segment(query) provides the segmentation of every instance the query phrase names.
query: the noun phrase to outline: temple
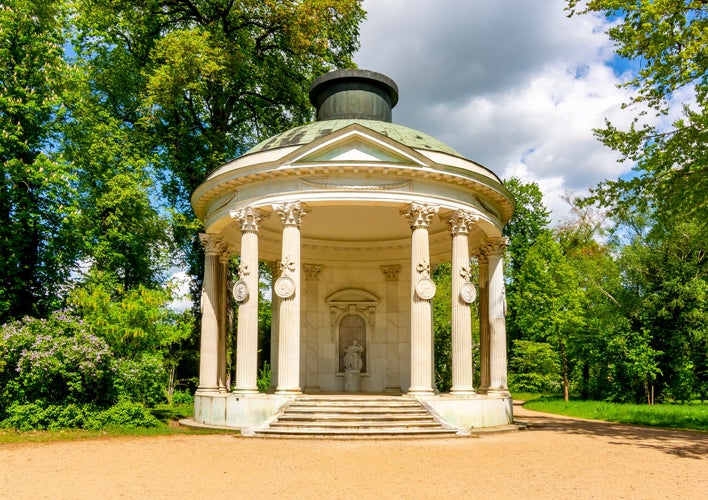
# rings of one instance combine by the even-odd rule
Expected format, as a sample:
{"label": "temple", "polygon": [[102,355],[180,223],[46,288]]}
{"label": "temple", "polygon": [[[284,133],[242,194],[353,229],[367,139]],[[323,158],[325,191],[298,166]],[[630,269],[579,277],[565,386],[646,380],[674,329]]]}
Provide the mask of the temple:
{"label": "temple", "polygon": [[[392,110],[398,99],[398,86],[385,75],[365,70],[339,70],[318,77],[311,85],[310,100],[317,110],[317,121],[274,136],[211,173],[193,194],[192,204],[206,231],[200,236],[205,250],[201,331],[199,386],[195,396],[195,421],[210,426],[246,429],[267,425],[273,416],[303,395],[339,393],[380,394],[416,399],[453,427],[462,428],[506,425],[512,422],[512,402],[507,386],[505,303],[502,255],[507,241],[501,231],[514,209],[514,200],[496,174],[427,134],[392,123]],[[258,393],[258,262],[267,262],[273,270],[271,359],[273,386],[268,394]],[[452,386],[449,394],[439,394],[434,385],[432,301],[446,300],[451,302]],[[226,308],[230,292],[238,307],[235,380],[226,383]],[[440,262],[452,263],[452,295],[441,298],[430,275]],[[473,360],[471,302],[478,301],[480,332],[479,359]],[[236,284],[227,286],[227,261],[234,253],[241,257]],[[471,282],[470,259],[478,261],[478,283]],[[473,380],[473,363],[479,363],[480,380]]]}

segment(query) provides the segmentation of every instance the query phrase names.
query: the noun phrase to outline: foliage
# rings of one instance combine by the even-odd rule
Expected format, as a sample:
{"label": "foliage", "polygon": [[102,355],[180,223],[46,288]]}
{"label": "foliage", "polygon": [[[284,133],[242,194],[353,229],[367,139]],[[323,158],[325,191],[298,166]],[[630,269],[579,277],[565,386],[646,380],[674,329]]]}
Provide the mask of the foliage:
{"label": "foliage", "polygon": [[44,0],[11,0],[0,5],[0,236],[4,249],[0,254],[0,322],[29,315],[44,315],[59,306],[57,298],[75,256],[71,225],[75,210],[73,199],[72,173],[69,164],[59,156],[47,153],[56,138],[58,117],[63,113],[60,97],[66,66],[62,52],[64,15],[60,1]]}
{"label": "foliage", "polygon": [[[597,188],[594,199],[628,212],[636,205],[656,208],[658,215],[668,221],[673,218],[681,219],[688,216],[704,225],[707,218],[705,199],[708,195],[708,149],[704,146],[708,141],[708,60],[705,55],[708,38],[708,4],[703,0],[567,0],[570,13],[601,13],[615,20],[608,33],[615,44],[617,55],[631,61],[637,61],[638,70],[624,86],[636,89],[636,93],[625,106],[634,115],[630,129],[622,130],[609,122],[595,133],[603,143],[620,152],[623,160],[634,162],[636,175],[629,179],[606,181]],[[648,118],[653,111],[656,119]]]}
{"label": "foliage", "polygon": [[631,424],[680,429],[691,429],[703,431],[708,431],[708,404],[647,405],[629,404],[589,401],[567,401],[543,398],[528,402],[524,406],[528,409],[589,419],[601,420]]}
{"label": "foliage", "polygon": [[111,352],[105,341],[90,333],[82,320],[59,311],[46,319],[25,318],[2,326],[2,342],[0,346],[0,356],[5,362],[4,369],[0,374],[0,408],[6,408],[12,403],[26,403],[41,401],[49,404],[72,403],[106,404],[112,394],[111,383],[113,374]]}
{"label": "foliage", "polygon": [[7,417],[0,423],[0,427],[15,429],[19,431],[44,430],[56,430],[70,428],[91,429],[95,430],[108,427],[137,428],[148,428],[157,426],[159,422],[145,407],[140,404],[124,400],[111,407],[103,410],[93,405],[81,404],[55,405],[38,402],[26,404],[14,403],[7,409]]}
{"label": "foliage", "polygon": [[271,375],[272,375],[270,366],[268,362],[264,361],[261,369],[259,370],[257,382],[258,391],[264,393],[269,389],[271,382]]}
{"label": "foliage", "polygon": [[517,278],[523,285],[520,292],[509,298],[509,307],[516,311],[517,327],[524,333],[525,339],[554,344],[559,350],[564,393],[567,399],[569,393],[570,357],[569,347],[585,323],[584,310],[586,298],[579,284],[578,276],[563,255],[560,246],[547,231],[541,234],[527,253],[526,258],[519,271]]}
{"label": "foliage", "polygon": [[557,353],[549,343],[523,340],[514,340],[509,365],[509,387],[512,392],[524,391],[525,392],[558,393],[561,387],[561,370],[560,361]]}

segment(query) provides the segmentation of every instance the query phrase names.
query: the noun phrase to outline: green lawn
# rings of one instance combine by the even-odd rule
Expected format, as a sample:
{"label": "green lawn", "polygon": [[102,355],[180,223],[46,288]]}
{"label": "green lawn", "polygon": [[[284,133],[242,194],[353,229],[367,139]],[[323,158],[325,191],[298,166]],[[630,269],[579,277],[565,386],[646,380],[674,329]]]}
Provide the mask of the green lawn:
{"label": "green lawn", "polygon": [[531,410],[590,419],[632,424],[679,429],[686,429],[708,431],[708,404],[659,404],[651,406],[646,405],[613,403],[594,401],[565,401],[555,398],[542,398],[534,400],[527,401],[524,406]]}

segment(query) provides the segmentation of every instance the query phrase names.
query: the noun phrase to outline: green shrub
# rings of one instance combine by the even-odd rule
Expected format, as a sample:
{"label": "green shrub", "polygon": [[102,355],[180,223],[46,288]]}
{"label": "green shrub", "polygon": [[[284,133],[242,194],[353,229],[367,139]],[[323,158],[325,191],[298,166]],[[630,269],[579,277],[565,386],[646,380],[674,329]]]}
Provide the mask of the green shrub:
{"label": "green shrub", "polygon": [[264,361],[263,366],[259,371],[259,375],[257,381],[257,387],[260,392],[266,392],[270,386],[271,380],[271,371],[269,363],[266,361]]}
{"label": "green shrub", "polygon": [[176,390],[172,396],[172,402],[174,405],[187,404],[194,404],[194,398],[192,394],[188,391]]}
{"label": "green shrub", "polygon": [[87,428],[97,429],[105,427],[144,428],[157,427],[160,423],[143,404],[131,402],[124,399],[115,405],[103,411],[94,414],[88,423]]}
{"label": "green shrub", "polygon": [[119,399],[127,399],[151,406],[166,401],[166,391],[168,376],[161,354],[143,353],[138,359],[125,359],[117,360],[114,364],[114,389]]}
{"label": "green shrub", "polygon": [[110,389],[113,372],[111,368],[112,356],[108,345],[101,339],[89,333],[80,319],[58,311],[47,319],[26,318],[1,326],[0,359],[4,359],[4,368],[0,373],[0,407],[8,407],[13,403],[27,403],[42,401],[48,404],[89,403],[107,404],[110,400]]}
{"label": "green shrub", "polygon": [[515,340],[513,344],[512,353],[509,364],[509,387],[514,392],[549,393],[557,393],[560,389],[560,362],[557,354],[549,343],[520,340]]}

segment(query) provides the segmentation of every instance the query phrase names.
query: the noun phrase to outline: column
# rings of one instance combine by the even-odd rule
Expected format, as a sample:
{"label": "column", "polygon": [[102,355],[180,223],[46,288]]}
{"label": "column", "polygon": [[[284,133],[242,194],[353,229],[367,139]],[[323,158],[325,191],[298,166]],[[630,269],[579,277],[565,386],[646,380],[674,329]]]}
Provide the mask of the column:
{"label": "column", "polygon": [[483,394],[487,394],[490,384],[489,361],[489,308],[488,263],[488,259],[484,248],[479,248],[477,253],[479,273],[479,309],[480,331],[480,381],[479,392]]}
{"label": "column", "polygon": [[239,280],[234,291],[238,306],[238,317],[236,351],[236,377],[234,391],[241,394],[250,394],[257,393],[258,331],[258,231],[260,221],[263,216],[262,212],[251,207],[231,211],[231,217],[240,222],[242,235],[239,271]]}
{"label": "column", "polygon": [[304,372],[301,376],[305,383],[305,388],[306,392],[316,392],[320,390],[319,375],[319,348],[320,344],[319,339],[319,314],[318,310],[319,300],[319,275],[322,270],[322,266],[314,264],[303,264],[303,271],[306,277],[305,310],[305,338],[304,346],[305,350],[304,363]]}
{"label": "column", "polygon": [[489,372],[490,376],[488,394],[509,395],[507,384],[507,354],[505,317],[506,313],[506,303],[503,273],[503,253],[509,238],[494,238],[489,240],[488,255],[489,277],[488,306],[489,316],[488,320],[489,330]]}
{"label": "column", "polygon": [[470,226],[478,219],[472,213],[460,210],[446,218],[451,229],[452,241],[451,298],[452,302],[451,309],[452,385],[449,393],[456,394],[474,394],[472,360],[471,317],[470,304],[462,299],[463,285],[469,283],[470,275],[470,265],[468,237]]}
{"label": "column", "polygon": [[226,353],[227,336],[226,329],[227,297],[227,283],[228,265],[230,254],[228,250],[228,246],[224,244],[222,247],[222,251],[219,255],[218,278],[219,301],[218,318],[219,335],[218,346],[218,384],[220,392],[227,392]]}
{"label": "column", "polygon": [[400,356],[399,347],[400,339],[399,302],[399,276],[401,267],[398,263],[393,265],[382,265],[381,270],[384,275],[386,284],[385,286],[386,322],[386,379],[384,392],[396,394],[400,393],[402,385],[400,378],[400,364],[399,360]]}
{"label": "column", "polygon": [[299,383],[300,347],[300,278],[301,274],[300,255],[300,227],[302,219],[307,212],[304,206],[299,202],[285,202],[272,205],[273,209],[280,217],[283,224],[282,246],[281,276],[275,283],[274,292],[280,297],[279,316],[278,377],[278,382],[276,394],[298,394],[302,393]]}
{"label": "column", "polygon": [[407,393],[415,395],[433,395],[433,391],[432,312],[432,299],[435,293],[435,286],[430,277],[429,237],[428,230],[432,218],[437,212],[439,207],[416,203],[412,203],[400,213],[409,220],[412,229],[411,250],[411,385]]}
{"label": "column", "polygon": [[270,388],[274,391],[277,386],[278,374],[279,323],[279,316],[280,298],[273,292],[275,284],[280,275],[280,262],[274,261],[267,263],[271,273],[271,326],[270,363],[271,375]]}
{"label": "column", "polygon": [[219,387],[218,374],[219,352],[219,324],[218,320],[219,300],[219,257],[222,246],[222,240],[220,236],[215,234],[200,234],[199,239],[205,250],[205,261],[201,303],[201,310],[202,314],[201,323],[199,385],[196,394],[208,392],[218,392]]}

